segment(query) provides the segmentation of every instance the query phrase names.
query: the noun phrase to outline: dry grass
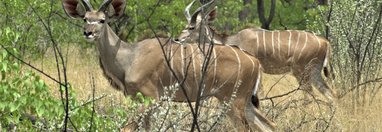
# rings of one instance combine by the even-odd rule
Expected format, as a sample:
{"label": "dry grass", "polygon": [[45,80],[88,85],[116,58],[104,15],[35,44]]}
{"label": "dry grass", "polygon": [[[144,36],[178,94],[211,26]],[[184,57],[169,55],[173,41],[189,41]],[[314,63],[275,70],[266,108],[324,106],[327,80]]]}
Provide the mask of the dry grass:
{"label": "dry grass", "polygon": [[[156,109],[150,113],[150,125],[151,125],[150,129],[153,131],[189,131],[191,127],[193,122],[193,118],[189,106],[185,103],[181,103],[169,101],[162,101],[161,103],[157,103],[152,107]],[[233,131],[233,126],[226,115],[227,111],[231,108],[227,105],[223,105],[219,103],[216,98],[209,98],[211,99],[203,100],[202,102],[199,115],[198,117],[199,125],[201,131],[209,131],[207,130],[216,131]],[[195,103],[192,103],[192,104],[195,109]],[[143,123],[143,120],[139,120],[139,122]],[[144,126],[139,127],[144,129]]]}
{"label": "dry grass", "polygon": [[[280,131],[367,131],[382,131],[382,118],[380,110],[382,110],[382,97],[379,93],[374,102],[363,106],[354,105],[351,93],[340,99],[333,105],[327,104],[324,98],[316,91],[317,98],[315,99],[299,90],[286,96],[279,98],[273,100],[273,104],[270,100],[265,100],[261,102],[262,107],[267,116],[275,122]],[[91,96],[92,92],[90,76],[94,76],[96,85],[96,96],[100,96],[104,94],[109,95],[97,102],[98,106],[102,111],[102,107],[108,107],[112,104],[123,105],[129,105],[126,102],[122,93],[112,88],[104,77],[98,63],[98,59],[95,51],[90,49],[81,51],[74,46],[68,49],[64,48],[63,52],[67,53],[67,60],[68,66],[67,71],[69,81],[73,87],[78,99],[83,100],[88,100]],[[296,79],[288,75],[266,75],[263,79],[263,90],[261,91],[260,98],[266,95],[269,97],[282,94],[297,88],[298,86]],[[57,73],[53,54],[51,50],[46,53],[43,60],[39,59],[31,63],[56,78],[57,78]],[[52,93],[58,97],[57,85],[52,81],[43,77],[51,88]]]}
{"label": "dry grass", "polygon": [[[268,117],[273,119],[278,126],[279,130],[286,131],[344,131],[348,132],[369,131],[382,131],[382,116],[380,111],[382,108],[382,96],[376,97],[375,102],[362,106],[353,105],[353,98],[350,94],[338,100],[333,105],[325,104],[326,100],[318,91],[314,91],[317,98],[313,99],[311,96],[300,90],[283,97],[275,99],[272,106],[272,102],[268,100],[261,102],[265,109],[263,110],[268,112]],[[298,86],[297,80],[293,77],[289,75],[284,76],[282,75],[266,75],[263,79],[263,88],[262,95],[265,95],[270,89],[269,96],[280,95],[297,88]]]}
{"label": "dry grass", "polygon": [[[92,97],[92,81],[91,77],[94,76],[95,90],[95,97],[99,97],[105,95],[107,96],[97,101],[97,106],[101,109],[104,107],[110,107],[110,105],[126,105],[123,93],[118,91],[111,87],[107,79],[105,78],[99,65],[98,58],[96,55],[96,51],[92,49],[80,50],[75,46],[71,46],[68,48],[63,48],[62,51],[65,56],[66,61],[67,65],[67,75],[68,81],[72,87],[76,94],[77,98],[82,101],[90,100]],[[42,59],[38,59],[31,62],[31,64],[42,70],[50,75],[55,78],[58,79],[56,64],[53,51],[49,49]],[[53,81],[46,77],[42,75],[41,76],[43,79],[51,89],[52,94],[59,99],[60,95],[58,89],[58,85]]]}

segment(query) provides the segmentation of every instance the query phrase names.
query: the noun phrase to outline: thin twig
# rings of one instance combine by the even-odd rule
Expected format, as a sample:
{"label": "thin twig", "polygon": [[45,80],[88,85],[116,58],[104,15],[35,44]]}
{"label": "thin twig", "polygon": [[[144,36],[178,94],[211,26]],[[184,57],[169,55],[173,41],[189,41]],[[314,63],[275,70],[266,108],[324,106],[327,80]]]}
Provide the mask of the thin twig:
{"label": "thin twig", "polygon": [[103,94],[103,95],[96,97],[95,97],[92,99],[88,101],[83,103],[83,104],[77,106],[70,109],[72,111],[77,109],[81,107],[83,107],[91,103],[95,102],[104,98],[108,96],[107,94]]}
{"label": "thin twig", "polygon": [[288,74],[285,74],[275,82],[268,91],[266,95],[266,98],[269,94],[271,90],[272,92],[272,90],[276,85],[277,84],[284,78],[286,78],[284,77]]}
{"label": "thin twig", "polygon": [[92,84],[91,86],[93,91],[92,92],[92,102],[91,100],[92,104],[92,110],[90,123],[89,130],[90,131],[92,130],[94,117],[95,111],[95,85],[94,76],[89,77],[91,78],[91,82]]}
{"label": "thin twig", "polygon": [[[51,31],[50,24],[50,20],[49,18],[47,22],[44,22],[44,21],[33,6],[31,4],[29,0],[27,0],[28,5],[30,6],[32,10],[36,15],[43,26],[46,30],[53,45],[54,49],[54,53],[56,61],[57,70],[58,74],[59,82],[61,82],[61,73],[59,60],[61,62],[63,70],[64,85],[61,84],[63,83],[59,83],[60,93],[62,101],[63,99],[62,94],[63,96],[63,94],[61,90],[61,86],[63,86],[65,89],[65,103],[63,102],[64,107],[65,111],[64,128],[64,129],[62,130],[67,131],[68,124],[69,118],[69,97],[68,84],[65,61],[64,62],[63,56],[60,50],[57,45],[56,40],[55,40]],[[51,0],[50,7],[50,14],[52,14],[53,10],[53,3],[56,3],[52,0]],[[76,129],[75,125],[70,121],[73,127]]]}
{"label": "thin twig", "polygon": [[264,100],[271,100],[277,98],[283,97],[295,92],[301,89],[300,88],[300,87],[297,88],[292,90],[284,94],[274,96],[270,97],[267,97],[260,99],[261,101]]}
{"label": "thin twig", "polygon": [[21,63],[26,65],[36,71],[42,74],[50,79],[55,82],[61,85],[62,86],[64,86],[64,84],[63,84],[59,81],[50,75],[32,65],[33,64],[28,63],[22,59],[18,57],[14,54],[2,44],[1,46],[0,44],[1,48],[2,48],[11,56],[21,62]]}
{"label": "thin twig", "polygon": [[[152,10],[151,14],[147,17],[146,18],[148,25],[150,29],[154,34],[155,37],[158,41],[161,47],[161,49],[163,53],[164,57],[166,61],[166,63],[169,67],[169,69],[174,77],[178,82],[182,82],[180,80],[176,75],[174,70],[171,66],[170,62],[169,61],[170,59],[166,56],[166,52],[164,48],[165,45],[169,43],[171,43],[171,39],[170,39],[164,44],[163,45],[158,35],[154,29],[151,23],[150,24],[150,19],[151,17],[154,13],[156,9],[160,3],[161,0],[157,0],[159,1],[154,6],[154,8],[151,8]],[[180,85],[180,86],[183,93],[186,98],[186,101],[188,105],[191,109],[191,112],[194,118],[196,118],[197,115],[196,114],[191,103],[191,101],[182,83]],[[197,123],[196,125],[198,130],[200,131],[199,125]]]}
{"label": "thin twig", "polygon": [[370,83],[382,82],[382,77],[378,78],[377,78],[370,80],[368,80],[364,82],[360,83],[359,84],[354,86],[349,90],[343,94],[338,97],[338,98],[342,98],[348,94],[349,93],[353,91],[359,87],[365,85],[369,84]]}

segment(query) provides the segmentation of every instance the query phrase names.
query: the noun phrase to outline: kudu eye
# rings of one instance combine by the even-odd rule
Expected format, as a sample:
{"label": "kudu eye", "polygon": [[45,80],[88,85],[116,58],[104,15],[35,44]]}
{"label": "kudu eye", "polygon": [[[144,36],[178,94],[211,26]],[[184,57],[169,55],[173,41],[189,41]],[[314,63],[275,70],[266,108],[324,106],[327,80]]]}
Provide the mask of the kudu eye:
{"label": "kudu eye", "polygon": [[105,20],[100,20],[100,23],[105,23]]}
{"label": "kudu eye", "polygon": [[87,22],[86,18],[82,19],[85,21],[83,22]]}
{"label": "kudu eye", "polygon": [[187,29],[192,30],[196,29],[194,28],[196,27],[190,27]]}

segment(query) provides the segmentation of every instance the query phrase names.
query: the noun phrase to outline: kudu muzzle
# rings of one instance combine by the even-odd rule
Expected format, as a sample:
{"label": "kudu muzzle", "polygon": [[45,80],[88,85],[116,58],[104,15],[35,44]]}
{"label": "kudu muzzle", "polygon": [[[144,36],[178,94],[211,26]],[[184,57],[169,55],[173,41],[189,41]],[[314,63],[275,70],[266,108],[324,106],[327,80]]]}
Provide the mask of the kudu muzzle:
{"label": "kudu muzzle", "polygon": [[86,24],[84,27],[84,35],[86,39],[95,39],[97,32],[96,30],[97,26],[96,24]]}

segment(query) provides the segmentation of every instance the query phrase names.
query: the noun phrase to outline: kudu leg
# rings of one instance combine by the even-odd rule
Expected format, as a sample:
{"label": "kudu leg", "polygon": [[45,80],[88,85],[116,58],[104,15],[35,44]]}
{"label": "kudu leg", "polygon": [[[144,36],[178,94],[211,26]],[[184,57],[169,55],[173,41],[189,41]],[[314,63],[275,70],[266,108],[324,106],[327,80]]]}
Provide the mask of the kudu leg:
{"label": "kudu leg", "polygon": [[305,92],[307,93],[304,93],[304,97],[307,101],[309,98],[309,96],[315,96],[313,90],[312,84],[311,83],[309,73],[311,73],[306,70],[297,70],[299,71],[294,71],[293,74],[299,83],[299,88]]}
{"label": "kudu leg", "polygon": [[245,114],[246,122],[248,123],[248,127],[249,125],[251,131],[259,131],[270,132],[275,130],[275,126],[276,126],[273,122],[269,120],[263,115],[260,110],[253,105],[253,104],[248,101],[246,104],[245,110]]}
{"label": "kudu leg", "polygon": [[[245,116],[245,111],[244,113],[246,99],[244,98],[246,97],[237,97],[230,103],[232,104],[231,107],[230,111],[227,113],[233,127],[233,131],[238,132],[242,132],[247,131],[249,130],[244,116]],[[219,98],[220,102],[224,102],[223,98]],[[226,102],[228,101],[230,100],[226,100]]]}
{"label": "kudu leg", "polygon": [[246,127],[244,122],[242,122],[246,120],[243,120],[242,115],[245,113],[243,113],[236,107],[232,106],[231,110],[228,112],[228,116],[230,120],[232,127],[233,125],[233,130],[230,130],[236,132],[241,132],[248,131],[248,129]]}
{"label": "kudu leg", "polygon": [[325,81],[322,77],[321,72],[321,70],[317,69],[315,69],[311,71],[311,82],[315,88],[317,88],[320,93],[322,94],[331,102],[332,102],[334,98],[335,100],[335,94]]}
{"label": "kudu leg", "polygon": [[[132,117],[132,118],[128,120],[128,122],[124,128],[120,131],[127,132],[143,131],[138,127],[142,127],[145,131],[149,131],[151,126],[150,125],[150,116],[154,109],[153,104],[146,106],[143,104],[140,105],[137,111],[138,114],[143,115],[137,118],[136,117]],[[132,88],[139,87],[142,94],[147,97],[152,97],[154,96],[150,96],[147,91],[149,91],[156,86],[152,84],[154,83],[145,83],[142,85],[137,86],[137,83],[133,83],[136,82],[140,82],[138,81],[131,81],[129,80],[125,82],[131,82],[129,83],[125,83],[128,85],[125,87],[130,88]],[[134,94],[133,99],[133,100],[137,100],[137,99]],[[141,122],[142,122],[142,126],[137,125]],[[137,91],[130,91],[131,93],[135,93]],[[125,78],[126,80],[131,78],[133,77],[128,77],[130,78]],[[150,93],[154,93],[156,92],[152,92]]]}
{"label": "kudu leg", "polygon": [[130,118],[127,122],[127,124],[119,131],[124,132],[133,132],[137,131],[138,127],[138,123],[136,121],[135,122],[133,118]]}
{"label": "kudu leg", "polygon": [[320,64],[312,64],[301,70],[299,70],[293,71],[293,74],[299,82],[300,86],[301,89],[307,92],[307,94],[304,94],[306,100],[307,98],[308,100],[309,96],[315,96],[315,95],[312,88],[313,88],[313,86],[323,95],[331,102],[332,102],[335,94],[333,92],[328,85],[324,80],[322,77],[321,73],[322,69],[322,65]]}
{"label": "kudu leg", "polygon": [[[130,118],[124,128],[121,129],[122,132],[128,132],[145,131],[150,131],[151,128],[150,123],[150,116],[152,115],[153,111],[154,110],[153,105],[145,106],[143,103],[138,109],[138,113],[142,115],[143,116],[137,117],[139,118],[135,117]],[[138,123],[143,122],[142,125],[143,130],[140,130]],[[148,108],[152,108],[153,109],[151,109]]]}
{"label": "kudu leg", "polygon": [[[144,129],[148,130],[148,127],[149,119],[147,115],[151,115],[150,114],[143,114],[147,108],[146,106],[142,104],[139,108],[138,107],[137,113],[142,114],[147,116],[143,116],[137,117],[135,116],[128,119],[127,124],[120,130],[123,132],[131,132],[140,131],[139,128],[139,122],[143,120],[143,125]],[[147,112],[149,113],[151,111]]]}
{"label": "kudu leg", "polygon": [[241,132],[250,130],[251,131],[261,131],[270,132],[275,130],[275,124],[267,119],[252,103],[251,98],[247,98],[249,99],[236,99],[233,103],[231,110],[228,114],[233,126],[235,127],[234,130],[235,131]]}

